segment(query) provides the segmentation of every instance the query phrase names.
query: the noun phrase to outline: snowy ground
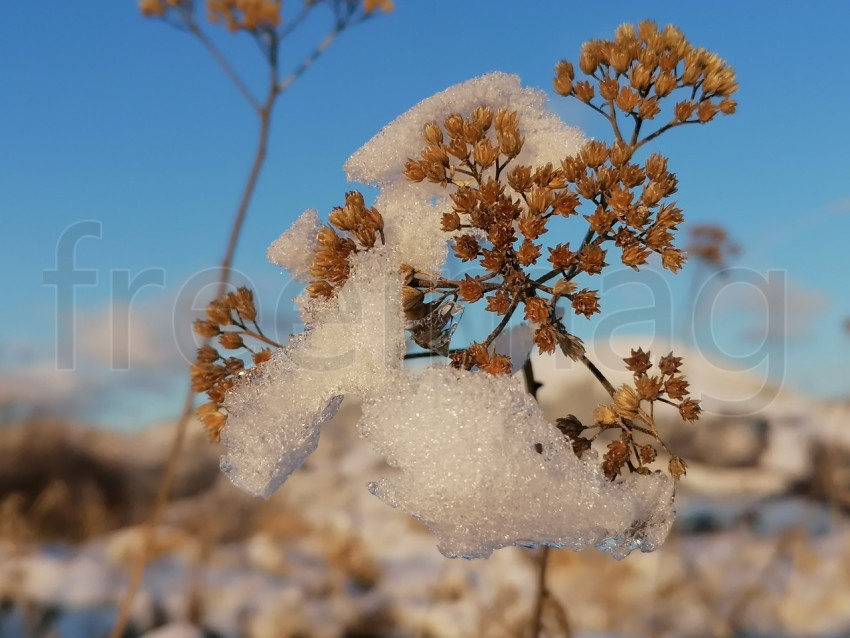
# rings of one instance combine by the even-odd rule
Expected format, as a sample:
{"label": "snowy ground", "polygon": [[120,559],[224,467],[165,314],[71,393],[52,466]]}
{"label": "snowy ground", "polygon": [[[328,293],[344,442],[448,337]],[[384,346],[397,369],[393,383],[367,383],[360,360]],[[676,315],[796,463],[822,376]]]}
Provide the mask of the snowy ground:
{"label": "snowy ground", "polygon": [[[192,448],[197,467],[182,474],[183,492],[166,514],[157,549],[133,612],[133,634],[161,638],[200,636],[313,637],[376,636],[503,637],[524,635],[535,591],[535,549],[502,548],[485,561],[447,560],[436,550],[434,538],[418,523],[372,496],[365,485],[388,470],[353,431],[359,406],[347,403],[303,468],[268,502],[251,500],[203,468],[216,454]],[[850,636],[850,521],[846,499],[850,406],[817,402],[782,391],[757,413],[717,414],[705,420],[706,434],[686,430],[677,435],[686,457],[695,459],[677,499],[679,515],[671,537],[660,550],[618,561],[592,550],[577,554],[563,549],[551,552],[549,586],[575,636]],[[10,515],[3,515],[7,539],[0,544],[0,638],[24,636],[95,637],[107,634],[140,543],[139,527],[126,525],[73,546],[12,535]],[[119,460],[125,472],[150,479],[167,441],[167,430],[137,439],[134,445],[92,443],[100,456]],[[564,392],[581,386],[554,387],[554,376],[540,366],[542,404],[550,414],[565,411],[558,397],[581,396],[590,407],[597,400],[592,392]],[[550,605],[545,619],[552,636],[558,635],[557,605]],[[711,394],[719,381],[705,373],[693,383]],[[568,411],[578,412],[588,406],[573,404]]]}

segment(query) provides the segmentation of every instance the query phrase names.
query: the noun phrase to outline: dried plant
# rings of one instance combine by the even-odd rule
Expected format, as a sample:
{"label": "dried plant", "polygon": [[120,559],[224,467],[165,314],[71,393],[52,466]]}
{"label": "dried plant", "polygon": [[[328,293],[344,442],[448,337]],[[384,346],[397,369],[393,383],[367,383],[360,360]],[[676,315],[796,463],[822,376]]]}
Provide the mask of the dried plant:
{"label": "dried plant", "polygon": [[[696,421],[700,414],[699,400],[691,398],[680,358],[671,353],[656,360],[638,347],[623,361],[633,380],[616,388],[588,357],[581,339],[570,332],[562,317],[563,308],[586,319],[602,311],[602,299],[592,282],[616,260],[638,271],[654,257],[673,274],[681,268],[686,254],[674,243],[684,214],[671,198],[679,185],[663,154],[640,155],[645,144],[678,126],[708,123],[718,116],[734,113],[737,84],[733,70],[716,55],[691,45],[677,28],[646,22],[618,27],[613,40],[592,40],[582,47],[578,68],[586,79],[577,79],[574,65],[564,60],[555,66],[555,92],[581,101],[610,122],[611,141],[592,140],[557,163],[532,164],[521,161],[527,134],[520,112],[507,106],[495,108],[485,105],[428,122],[422,130],[423,147],[411,148],[402,175],[411,184],[439,184],[450,199],[438,222],[456,257],[470,267],[461,280],[402,261],[400,301],[409,338],[431,356],[447,356],[452,367],[465,372],[477,369],[496,377],[508,375],[522,364],[532,395],[538,387],[529,361],[515,362],[496,349],[496,341],[518,312],[534,329],[534,342],[542,355],[560,352],[586,366],[611,397],[586,425],[570,414],[558,420],[556,426],[576,457],[597,459],[599,471],[612,483],[625,474],[649,475],[663,450],[669,475],[677,480],[685,474],[687,464],[666,445],[654,417],[657,402],[674,407],[686,422]],[[353,190],[307,241],[312,247],[306,293],[320,308],[331,307],[353,277],[354,263],[365,254],[394,248],[380,206],[368,207],[362,194]],[[264,349],[249,351],[259,371],[246,370],[244,362],[204,345],[193,370],[193,385],[212,399],[199,412],[213,440],[228,428],[227,391],[244,379],[266,377],[263,366],[276,355]],[[224,292],[207,308],[207,319],[195,323],[196,332],[232,351],[247,346],[247,338],[275,347],[259,330],[250,291]],[[450,347],[461,308],[478,303],[499,318],[496,328],[467,346]],[[541,555],[538,603],[532,621],[538,635],[545,596],[546,549]],[[310,453],[312,443],[299,440],[300,449],[293,451],[277,484]],[[299,432],[308,430],[334,412],[339,389]],[[726,253],[719,247],[697,257],[719,259]],[[550,231],[559,238],[546,247],[541,238]],[[595,442],[607,445],[601,455],[589,454]],[[542,443],[534,443],[537,455],[550,454]],[[252,491],[269,489],[252,482]],[[282,361],[292,353],[283,347]],[[511,543],[506,535],[498,546]]]}
{"label": "dried plant", "polygon": [[[670,451],[660,435],[653,416],[655,403],[672,404],[686,422],[699,419],[699,401],[690,397],[680,358],[671,353],[659,359],[654,375],[651,356],[638,347],[624,362],[634,376],[634,383],[615,388],[587,357],[581,339],[570,333],[558,312],[561,305],[586,318],[601,312],[600,296],[592,283],[616,259],[638,271],[655,254],[663,267],[674,273],[681,268],[686,254],[673,243],[684,214],[671,198],[679,184],[665,157],[657,152],[639,160],[638,150],[668,130],[687,124],[705,124],[717,116],[734,113],[737,84],[733,70],[716,55],[691,45],[675,26],[661,29],[649,22],[619,27],[613,40],[594,40],[583,45],[578,66],[587,79],[577,80],[574,64],[563,60],[556,65],[554,88],[561,95],[578,99],[610,122],[613,141],[588,141],[578,154],[564,157],[559,165],[529,166],[516,161],[524,145],[523,125],[516,111],[481,107],[467,114],[457,113],[424,126],[422,151],[404,165],[407,180],[439,184],[450,193],[452,206],[442,214],[441,225],[457,259],[479,267],[481,273],[458,280],[404,266],[403,304],[413,342],[436,354],[449,355],[453,366],[468,370],[477,368],[498,376],[514,370],[510,357],[495,351],[493,344],[518,311],[534,328],[534,341],[542,354],[557,350],[587,366],[611,396],[611,403],[597,408],[593,424],[583,424],[570,415],[557,423],[579,457],[603,431],[619,432],[618,439],[609,443],[600,463],[611,480],[625,470],[647,474],[659,447],[668,452],[668,472],[677,479],[685,472],[685,462]],[[329,299],[348,280],[352,255],[384,243],[383,218],[376,208],[367,208],[362,194],[353,190],[318,233],[307,295]],[[192,376],[198,390],[209,390],[212,401],[199,412],[215,440],[227,419],[219,405],[234,373],[242,374],[239,361],[202,348]],[[218,337],[227,350],[242,343],[237,335],[257,337],[232,315],[235,293],[226,293],[207,308],[208,320],[195,323],[197,334]],[[480,303],[500,319],[496,328],[480,340],[460,349],[449,349],[457,306]],[[717,262],[733,251],[726,237],[705,226],[693,231],[696,257]],[[541,237],[550,231],[564,237],[556,223],[573,221],[575,241],[561,241],[545,249]],[[532,269],[545,264],[547,271],[535,277]],[[253,355],[256,364],[266,357],[265,350]]]}

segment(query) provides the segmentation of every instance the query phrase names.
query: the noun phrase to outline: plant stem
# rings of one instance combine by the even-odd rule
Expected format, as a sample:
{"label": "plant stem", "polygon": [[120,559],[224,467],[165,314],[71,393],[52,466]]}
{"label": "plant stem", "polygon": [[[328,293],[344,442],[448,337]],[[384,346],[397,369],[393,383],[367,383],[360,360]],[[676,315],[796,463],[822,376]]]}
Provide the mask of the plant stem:
{"label": "plant stem", "polygon": [[[184,403],[183,409],[177,423],[167,463],[158,485],[156,496],[149,515],[144,524],[141,550],[133,566],[127,591],[123,597],[117,620],[108,638],[119,638],[123,636],[129,622],[133,602],[141,586],[148,559],[153,550],[157,524],[168,501],[189,423],[194,413],[194,391],[189,387]],[[247,212],[262,168],[265,160],[270,130],[271,112],[278,93],[276,85],[272,82],[264,105],[259,109],[260,125],[258,144],[253,163],[232,223],[226,250],[220,266],[218,297],[225,291],[230,279],[232,263]]]}
{"label": "plant stem", "polygon": [[534,608],[532,614],[532,629],[531,638],[538,638],[542,629],[542,622],[543,610],[545,599],[548,594],[546,583],[546,578],[547,568],[550,551],[549,546],[542,546],[539,552],[537,566],[538,571],[537,576],[537,593]]}
{"label": "plant stem", "polygon": [[594,363],[584,353],[578,358],[590,371],[599,382],[605,389],[607,393],[613,397],[616,391],[614,387]]}
{"label": "plant stem", "polygon": [[[550,549],[547,545],[540,548],[537,563],[537,590],[531,617],[531,638],[538,638],[542,628],[542,620],[544,603],[548,593],[546,585],[546,575]],[[523,372],[527,390],[536,400],[538,391],[542,384],[536,380],[530,356],[524,363]]]}
{"label": "plant stem", "polygon": [[240,93],[254,110],[259,112],[261,107],[257,100],[242,79],[219,50],[200,28],[192,16],[187,16],[186,20],[189,31],[198,38],[201,43],[222,69]]}

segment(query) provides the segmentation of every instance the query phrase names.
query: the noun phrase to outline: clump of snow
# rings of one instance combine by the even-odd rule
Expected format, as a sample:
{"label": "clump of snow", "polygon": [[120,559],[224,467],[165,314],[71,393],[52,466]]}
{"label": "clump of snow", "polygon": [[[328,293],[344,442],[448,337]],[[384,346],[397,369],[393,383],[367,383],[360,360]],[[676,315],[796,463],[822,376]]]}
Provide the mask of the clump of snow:
{"label": "clump of snow", "polygon": [[316,245],[316,235],[321,225],[316,209],[307,209],[295,222],[292,226],[270,245],[267,251],[267,257],[269,261],[286,269],[295,280],[305,282],[310,280],[310,269]]}
{"label": "clump of snow", "polygon": [[452,235],[441,230],[440,221],[442,215],[447,209],[446,191],[442,191],[437,198],[424,198],[422,193],[403,185],[388,185],[382,189],[375,203],[375,208],[380,211],[384,220],[384,232],[388,245],[395,246],[404,257],[404,263],[421,272],[437,272],[443,267],[448,254],[448,243]]}
{"label": "clump of snow", "polygon": [[534,399],[511,379],[436,367],[417,373],[406,373],[380,395],[365,401],[359,431],[391,465],[402,470],[399,476],[374,482],[369,488],[391,506],[401,508],[424,522],[439,537],[439,550],[448,556],[487,557],[496,549],[507,545],[545,544],[581,550],[593,545],[620,558],[637,549],[652,551],[665,539],[673,520],[673,481],[660,473],[613,482],[606,479],[595,460],[581,461],[571,451],[568,440],[544,418]]}
{"label": "clump of snow", "polygon": [[523,149],[516,159],[519,164],[541,165],[550,162],[556,165],[566,156],[575,152],[583,145],[585,138],[578,129],[568,126],[557,116],[546,108],[547,96],[542,90],[521,87],[519,76],[498,72],[493,72],[453,86],[422,101],[388,125],[346,161],[345,167],[349,180],[382,187],[393,185],[408,184],[419,192],[428,191],[432,194],[445,193],[437,184],[410,184],[403,176],[405,161],[411,157],[416,157],[424,145],[422,136],[424,126],[431,121],[441,122],[455,112],[467,117],[476,107],[486,106],[494,111],[506,107],[517,112],[521,131],[525,138]]}
{"label": "clump of snow", "polygon": [[229,414],[228,425],[222,432],[222,440],[228,451],[221,464],[223,470],[236,485],[253,494],[269,497],[317,446],[321,425],[333,417],[344,394],[366,394],[383,385],[403,366],[404,334],[401,301],[401,276],[398,271],[398,258],[394,251],[384,248],[355,254],[351,277],[332,301],[313,301],[305,307],[309,330],[294,339],[254,373],[250,373],[228,393],[225,406]]}
{"label": "clump of snow", "polygon": [[[221,436],[227,452],[220,465],[237,486],[267,498],[316,449],[322,425],[335,415],[344,394],[361,397],[365,414],[358,431],[401,474],[372,484],[370,489],[383,500],[423,520],[438,537],[440,550],[448,556],[485,557],[504,545],[544,544],[582,549],[595,546],[620,558],[637,549],[650,551],[663,541],[673,520],[671,480],[660,474],[608,482],[590,453],[583,461],[574,456],[568,440],[546,419],[531,396],[515,380],[436,367],[416,373],[404,370],[405,322],[401,302],[403,264],[425,272],[437,272],[444,266],[450,234],[441,231],[440,217],[447,203],[446,192],[437,185],[409,183],[403,176],[404,162],[421,150],[423,125],[459,112],[466,117],[480,105],[517,110],[526,145],[516,162],[537,165],[558,161],[579,149],[585,138],[545,108],[546,96],[540,91],[522,88],[517,77],[495,72],[451,88],[419,104],[384,129],[345,164],[350,179],[380,186],[376,207],[383,214],[385,245],[351,255],[352,274],[331,300],[301,299],[301,319],[308,328],[256,371],[249,372],[227,395],[228,424]],[[296,279],[307,280],[319,222],[314,210],[306,212],[269,250],[269,259],[290,270]],[[496,348],[518,349],[516,361],[520,366],[532,345],[527,326],[508,333]]]}

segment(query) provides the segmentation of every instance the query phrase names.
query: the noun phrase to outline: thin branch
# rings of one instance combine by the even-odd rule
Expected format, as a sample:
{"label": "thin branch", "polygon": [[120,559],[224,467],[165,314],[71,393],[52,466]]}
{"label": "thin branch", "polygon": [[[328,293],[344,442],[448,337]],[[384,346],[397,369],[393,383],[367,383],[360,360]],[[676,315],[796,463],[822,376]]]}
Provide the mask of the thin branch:
{"label": "thin branch", "polygon": [[[435,352],[429,351],[424,351],[422,352],[407,353],[403,356],[405,360],[424,358],[442,357],[445,356]],[[456,348],[448,350],[448,355],[456,354],[464,350]]]}
{"label": "thin branch", "polygon": [[[613,397],[616,391],[614,387],[597,366],[589,359],[585,353],[582,353],[578,360],[582,362],[605,389],[607,393]],[[562,344],[562,350],[564,347]]]}
{"label": "thin branch", "polygon": [[535,605],[532,614],[532,629],[531,638],[539,638],[542,628],[542,624],[543,610],[545,599],[548,594],[546,583],[546,576],[550,549],[547,545],[540,548],[538,559],[537,584],[537,594],[535,600]]}
{"label": "thin branch", "polygon": [[270,129],[270,112],[274,97],[270,97],[265,106],[261,110],[259,141],[252,167],[235,216],[232,225],[224,258],[221,263],[222,274],[218,290],[218,297],[226,290],[229,279],[233,260],[238,242],[250,202],[252,198],[261,169],[265,160]]}
{"label": "thin branch", "polygon": [[537,381],[533,370],[533,366],[530,355],[529,356],[524,363],[523,368],[523,375],[527,390],[536,401],[537,399],[537,395],[540,388],[543,384]]}
{"label": "thin branch", "polygon": [[617,141],[623,144],[625,143],[620,131],[617,118],[615,105],[613,100],[608,100],[609,109],[609,113],[608,118],[612,126]]}
{"label": "thin branch", "polygon": [[162,513],[170,495],[187,430],[187,426],[194,412],[194,393],[190,388],[184,401],[184,406],[175,430],[175,434],[164,471],[159,483],[150,514],[144,524],[141,549],[132,568],[127,589],[123,597],[116,622],[108,638],[120,638],[124,635],[129,622],[135,598],[141,586],[148,557],[153,551],[156,530]]}
{"label": "thin branch", "polygon": [[236,87],[252,108],[256,111],[260,111],[261,107],[259,103],[245,83],[224,56],[201,29],[193,19],[187,19],[187,24],[189,31],[195,35]]}
{"label": "thin branch", "polygon": [[641,127],[644,120],[639,115],[635,115],[635,127],[634,127],[630,143],[631,147],[635,148],[638,141]]}
{"label": "thin branch", "polygon": [[[277,85],[277,92],[281,93],[287,90],[298,78],[302,76],[329,47],[344,30],[355,22],[342,19],[336,23],[332,30],[330,31],[314,50],[310,52],[292,72]],[[368,19],[373,14],[366,14],[357,22],[362,22]]]}
{"label": "thin branch", "polygon": [[504,329],[507,325],[519,304],[519,299],[517,296],[513,301],[508,310],[499,324],[487,338],[484,343],[485,348],[488,348]]}
{"label": "thin branch", "polygon": [[286,24],[278,33],[278,39],[281,40],[296,30],[304,21],[311,11],[317,4],[313,2],[304,2],[298,15]]}
{"label": "thin branch", "polygon": [[634,146],[634,150],[636,150],[648,142],[664,133],[665,132],[677,126],[688,124],[697,124],[702,123],[697,119],[693,120],[686,120],[684,121],[674,120],[661,127],[641,140]]}
{"label": "thin branch", "polygon": [[248,329],[241,331],[244,335],[251,337],[266,344],[276,348],[282,348],[282,345],[268,338],[261,334]]}

